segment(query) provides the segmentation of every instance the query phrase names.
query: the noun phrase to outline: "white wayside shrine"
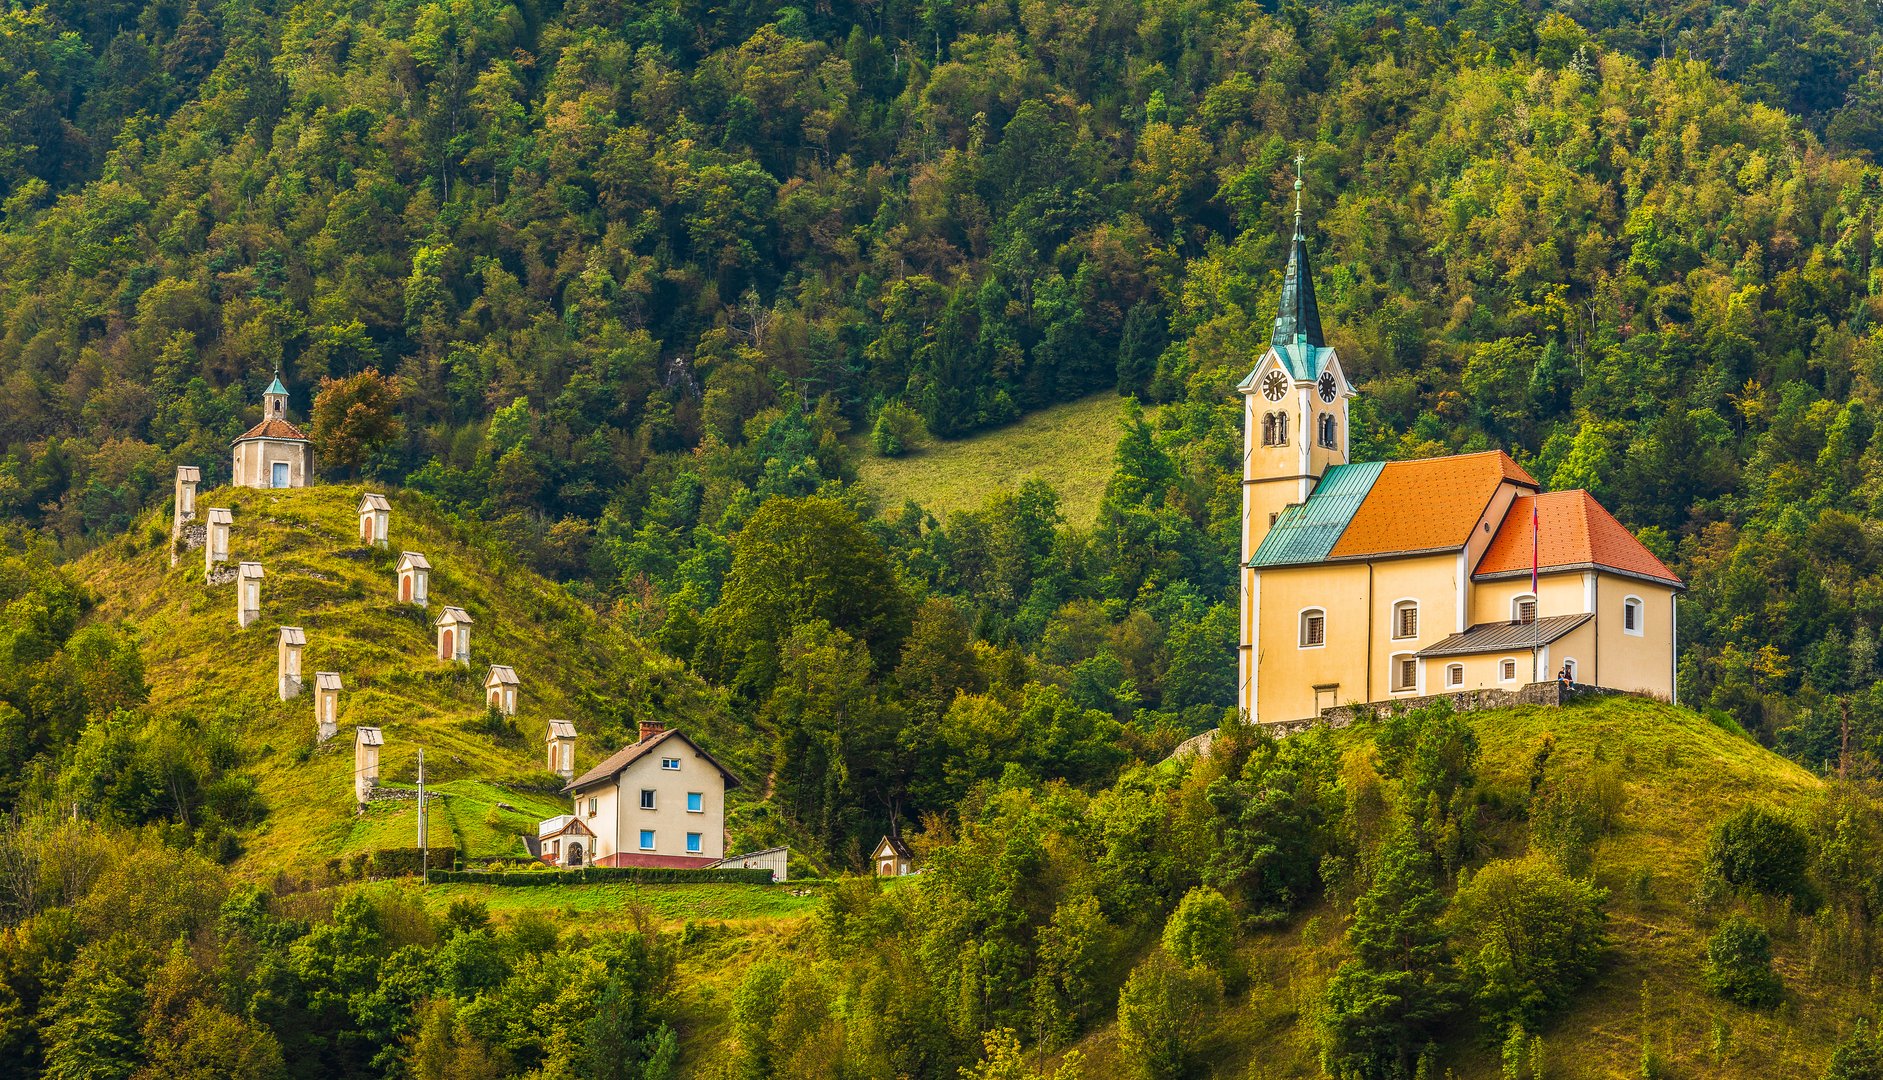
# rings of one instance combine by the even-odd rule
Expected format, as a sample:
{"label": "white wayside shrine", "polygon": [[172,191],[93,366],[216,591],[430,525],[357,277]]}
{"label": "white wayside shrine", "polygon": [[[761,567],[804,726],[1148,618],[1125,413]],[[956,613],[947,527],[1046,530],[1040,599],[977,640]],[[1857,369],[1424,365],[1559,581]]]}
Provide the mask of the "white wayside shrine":
{"label": "white wayside shrine", "polygon": [[369,492],[362,495],[358,510],[361,542],[370,546],[387,547],[389,540],[389,526],[390,510],[389,503],[383,495]]}
{"label": "white wayside shrine", "polygon": [[567,720],[549,720],[545,739],[546,751],[546,766],[548,770],[562,776],[565,780],[574,779],[574,752],[577,735],[575,727]]}
{"label": "white wayside shrine", "polygon": [[468,640],[470,627],[473,621],[463,609],[451,606],[445,606],[439,618],[437,625],[437,658],[441,661],[458,663],[468,665],[471,660]]}
{"label": "white wayside shrine", "polygon": [[516,716],[517,708],[519,683],[514,669],[507,665],[492,664],[485,683],[488,704],[506,716]]}
{"label": "white wayside shrine", "polygon": [[263,571],[262,563],[245,561],[239,564],[237,586],[238,608],[238,625],[244,629],[260,618],[260,590]]}
{"label": "white wayside shrine", "polygon": [[420,607],[428,606],[429,575],[431,566],[423,554],[404,550],[401,554],[396,570],[399,603],[414,604]]}
{"label": "white wayside shrine", "polygon": [[178,466],[176,470],[173,522],[171,541],[170,563],[173,568],[178,564],[180,555],[179,545],[184,527],[196,520],[196,500],[197,488],[200,482],[200,469],[195,466]]}
{"label": "white wayside shrine", "polygon": [[335,672],[317,672],[315,678],[315,707],[318,741],[324,743],[337,733],[337,705],[342,686],[340,675]]}
{"label": "white wayside shrine", "polygon": [[281,626],[279,630],[278,653],[278,697],[284,702],[300,695],[303,689],[301,674],[303,653],[306,643],[305,633],[301,627]]}
{"label": "white wayside shrine", "polygon": [[380,728],[361,726],[356,729],[355,781],[356,801],[362,806],[368,803],[377,784],[380,751],[383,745],[383,736]]}
{"label": "white wayside shrine", "polygon": [[205,553],[205,579],[211,578],[217,565],[227,562],[229,557],[230,535],[233,518],[232,511],[226,508],[212,508],[208,510],[204,547]]}

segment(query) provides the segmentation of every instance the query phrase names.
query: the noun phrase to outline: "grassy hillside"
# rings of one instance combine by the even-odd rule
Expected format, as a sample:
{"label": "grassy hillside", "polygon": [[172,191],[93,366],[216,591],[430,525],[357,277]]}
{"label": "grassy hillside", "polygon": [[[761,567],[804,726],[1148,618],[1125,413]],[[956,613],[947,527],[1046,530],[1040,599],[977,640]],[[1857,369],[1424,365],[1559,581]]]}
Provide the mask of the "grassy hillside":
{"label": "grassy hillside", "polygon": [[884,512],[893,513],[912,500],[941,520],[954,511],[980,508],[991,494],[1015,490],[1028,479],[1046,480],[1060,494],[1062,514],[1070,525],[1091,526],[1112,470],[1112,456],[1120,436],[1117,424],[1122,402],[1115,394],[1103,393],[1033,413],[1005,427],[950,441],[923,438],[912,452],[900,458],[885,458],[867,449],[858,458],[859,479],[864,488],[879,499]]}
{"label": "grassy hillside", "polygon": [[[432,512],[423,498],[392,492],[391,545],[383,551],[358,544],[355,509],[362,487],[325,486],[302,490],[220,489],[199,493],[199,508],[228,507],[234,512],[230,558],[263,563],[262,620],[245,630],[237,629],[234,584],[205,585],[201,549],[187,552],[170,568],[167,511],[154,513],[128,535],[87,555],[74,570],[101,598],[102,615],[131,623],[138,631],[154,710],[189,710],[235,730],[272,812],[247,843],[249,861],[264,868],[303,866],[348,853],[416,843],[413,803],[381,803],[356,813],[352,785],[354,727],[370,724],[384,729],[381,782],[407,785],[415,779],[417,750],[425,747],[428,781],[447,797],[433,815],[433,845],[455,843],[472,858],[517,853],[516,833],[565,808],[543,773],[542,740],[548,718],[570,718],[581,732],[576,767],[585,769],[629,737],[637,719],[652,716],[683,725],[735,767],[758,767],[709,694],[676,665],[600,619],[552,583],[509,563]],[[514,732],[487,731],[481,683],[491,662],[512,665],[522,684]],[[305,628],[304,676],[311,690],[284,704],[275,692],[277,626]],[[445,604],[463,607],[473,618],[470,667],[436,661],[433,621]],[[338,671],[344,683],[338,737],[316,746],[311,687],[315,671]],[[395,603],[395,565],[401,548],[423,552],[433,566],[428,609]]]}
{"label": "grassy hillside", "polygon": [[[1640,699],[1620,698],[1580,703],[1566,708],[1528,707],[1480,713],[1470,717],[1483,747],[1479,769],[1494,791],[1516,800],[1525,788],[1534,753],[1546,733],[1556,740],[1551,765],[1572,774],[1605,768],[1620,777],[1625,795],[1616,832],[1601,841],[1595,855],[1595,882],[1607,890],[1611,948],[1602,973],[1543,1035],[1550,1078],[1641,1077],[1644,1035],[1666,1065],[1659,1077],[1816,1077],[1852,1020],[1872,1006],[1861,996],[1812,977],[1813,956],[1826,942],[1778,902],[1755,909],[1773,931],[1777,965],[1787,984],[1787,1001],[1772,1014],[1726,1004],[1705,991],[1700,972],[1712,921],[1693,906],[1706,834],[1717,821],[1746,803],[1760,802],[1804,816],[1822,788],[1818,780],[1799,766],[1692,712]],[[1258,933],[1243,951],[1251,988],[1228,1003],[1212,1078],[1320,1077],[1315,1027],[1320,993],[1342,957],[1340,916],[1324,904],[1275,930]],[[1488,1045],[1458,1053],[1444,1063],[1461,1080],[1491,1080],[1501,1075],[1498,1053]],[[1113,1075],[1117,1066],[1114,1029],[1106,1028],[1082,1043],[1094,1076]],[[1521,825],[1489,837],[1488,857],[1521,853],[1525,839]],[[1370,752],[1371,731],[1361,726],[1341,733],[1351,765]]]}

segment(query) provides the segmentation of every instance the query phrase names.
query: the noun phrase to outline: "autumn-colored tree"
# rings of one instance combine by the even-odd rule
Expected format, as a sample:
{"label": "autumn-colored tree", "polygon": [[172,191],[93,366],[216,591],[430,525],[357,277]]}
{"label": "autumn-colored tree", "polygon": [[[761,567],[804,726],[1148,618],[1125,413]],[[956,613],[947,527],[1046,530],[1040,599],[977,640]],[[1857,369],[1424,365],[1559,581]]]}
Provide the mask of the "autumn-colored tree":
{"label": "autumn-colored tree", "polygon": [[311,435],[321,462],[329,469],[355,477],[374,454],[400,438],[405,428],[397,413],[402,394],[399,380],[370,368],[342,378],[326,377],[321,382],[314,401]]}

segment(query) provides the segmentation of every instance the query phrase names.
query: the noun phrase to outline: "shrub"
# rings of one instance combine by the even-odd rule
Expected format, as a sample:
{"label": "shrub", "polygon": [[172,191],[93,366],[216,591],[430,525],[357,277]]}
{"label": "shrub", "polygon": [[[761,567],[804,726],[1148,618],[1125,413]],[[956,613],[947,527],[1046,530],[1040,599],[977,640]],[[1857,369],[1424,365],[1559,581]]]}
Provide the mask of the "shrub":
{"label": "shrub", "polygon": [[1501,1032],[1536,1028],[1539,1020],[1566,1004],[1573,990],[1594,971],[1605,944],[1602,890],[1569,876],[1544,858],[1493,861],[1471,876],[1457,891],[1444,921],[1484,1023]]}
{"label": "shrub", "polygon": [[1761,806],[1746,806],[1728,817],[1714,829],[1708,841],[1703,872],[1706,879],[1734,889],[1749,889],[1769,896],[1790,896],[1805,908],[1815,908],[1815,893],[1807,879],[1808,843],[1805,831],[1793,821]]}
{"label": "shrub", "polygon": [[1736,914],[1722,923],[1709,940],[1704,975],[1709,989],[1723,999],[1752,1008],[1769,1008],[1778,1004],[1782,997],[1782,983],[1773,968],[1769,934],[1761,925]]}
{"label": "shrub", "polygon": [[1176,1080],[1191,1073],[1207,1057],[1204,1042],[1206,1020],[1218,1010],[1222,995],[1221,982],[1213,972],[1188,968],[1161,954],[1155,954],[1132,972],[1119,997],[1117,1046],[1128,1073],[1143,1080]]}
{"label": "shrub", "polygon": [[1188,968],[1199,968],[1221,974],[1227,969],[1232,956],[1235,915],[1230,903],[1220,892],[1207,886],[1199,886],[1189,890],[1167,921],[1162,936],[1163,948],[1178,962]]}
{"label": "shrub", "polygon": [[1883,1032],[1873,1028],[1867,1019],[1859,1019],[1852,1035],[1836,1048],[1822,1080],[1883,1080]]}
{"label": "shrub", "polygon": [[892,401],[884,406],[879,413],[871,434],[872,446],[880,456],[896,457],[908,452],[924,430],[920,416],[904,403]]}

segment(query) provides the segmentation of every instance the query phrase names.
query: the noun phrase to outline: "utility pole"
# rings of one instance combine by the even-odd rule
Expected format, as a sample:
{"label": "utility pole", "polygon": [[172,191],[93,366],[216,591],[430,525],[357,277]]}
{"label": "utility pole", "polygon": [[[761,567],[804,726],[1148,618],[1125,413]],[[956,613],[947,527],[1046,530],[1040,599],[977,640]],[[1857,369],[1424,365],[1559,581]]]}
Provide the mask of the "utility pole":
{"label": "utility pole", "polygon": [[424,785],[424,752],[421,746],[418,751],[417,779],[418,793],[418,844],[421,850],[422,883],[428,878],[427,806]]}

